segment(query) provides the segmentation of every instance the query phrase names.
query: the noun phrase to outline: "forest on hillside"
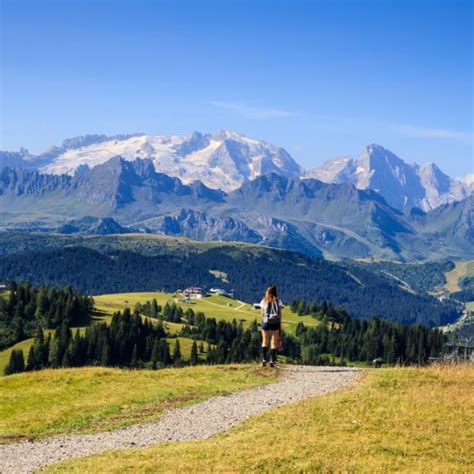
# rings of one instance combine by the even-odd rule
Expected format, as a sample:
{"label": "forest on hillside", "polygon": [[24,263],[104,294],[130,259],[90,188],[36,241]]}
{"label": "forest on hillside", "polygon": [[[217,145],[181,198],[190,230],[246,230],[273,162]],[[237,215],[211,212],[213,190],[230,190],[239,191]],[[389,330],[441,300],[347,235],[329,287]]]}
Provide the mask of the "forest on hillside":
{"label": "forest on hillside", "polygon": [[89,321],[93,306],[93,300],[78,290],[74,290],[70,287],[58,288],[50,287],[45,285],[38,288],[34,287],[27,281],[20,285],[13,281],[9,285],[7,297],[0,297],[0,350],[10,346],[24,339],[32,337],[38,328],[55,329],[64,323],[68,326],[86,325]]}
{"label": "forest on hillside", "polygon": [[[433,326],[443,325],[455,320],[459,314],[455,304],[449,301],[441,302],[426,294],[415,294],[400,288],[396,282],[361,266],[341,265],[285,251],[274,251],[270,249],[249,250],[227,246],[172,254],[148,255],[123,250],[103,251],[82,247],[71,247],[0,256],[0,281],[29,279],[35,285],[67,286],[71,285],[88,294],[101,293],[165,290],[170,291],[194,285],[206,288],[217,286],[234,290],[237,298],[252,302],[258,298],[262,290],[270,284],[276,284],[287,302],[293,299],[329,301],[334,305],[344,307],[351,316],[364,319],[376,317],[408,324],[418,323]],[[227,274],[227,282],[219,279],[209,270],[218,270]]]}
{"label": "forest on hillside", "polygon": [[[261,337],[257,321],[245,328],[242,322],[229,322],[207,317],[201,312],[195,313],[190,307],[185,311],[180,306],[173,302],[160,307],[155,300],[136,307],[133,312],[128,308],[114,314],[110,324],[103,322],[90,323],[82,333],[78,328],[74,333],[70,327],[78,321],[71,318],[68,312],[62,312],[61,320],[54,320],[55,331],[45,336],[44,329],[51,327],[46,317],[35,318],[34,341],[28,353],[24,354],[22,350],[13,350],[5,374],[49,368],[91,366],[106,366],[155,369],[170,366],[196,365],[201,363],[218,364],[258,361],[260,357]],[[302,322],[298,323],[294,335],[282,331],[283,347],[281,354],[287,362],[314,365],[344,365],[348,362],[369,362],[376,358],[382,358],[387,364],[426,364],[429,357],[436,357],[441,354],[445,340],[441,331],[420,325],[403,325],[375,319],[361,321],[350,317],[343,308],[334,308],[328,301],[321,304],[298,301],[292,302],[292,309],[300,315],[310,315],[320,322],[316,327],[305,326]],[[14,311],[22,305],[23,300],[20,296],[26,289],[33,290],[27,284],[15,285],[10,288],[9,301],[15,302]],[[193,340],[190,357],[185,360],[181,352],[179,336]],[[168,334],[164,326],[165,321],[179,323],[183,326],[177,334]],[[61,301],[68,292],[68,288],[55,292],[55,300]],[[171,348],[168,341],[175,338]],[[46,293],[52,289],[44,287]],[[87,299],[88,306],[92,300]]]}

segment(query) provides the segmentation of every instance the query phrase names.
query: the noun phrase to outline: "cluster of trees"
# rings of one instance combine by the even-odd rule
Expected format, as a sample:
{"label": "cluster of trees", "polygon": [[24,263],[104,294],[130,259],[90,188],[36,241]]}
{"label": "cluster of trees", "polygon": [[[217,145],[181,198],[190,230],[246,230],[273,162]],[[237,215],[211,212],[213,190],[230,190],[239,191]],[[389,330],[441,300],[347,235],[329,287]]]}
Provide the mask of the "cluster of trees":
{"label": "cluster of trees", "polygon": [[350,317],[344,309],[332,307],[329,303],[324,303],[320,306],[316,303],[307,304],[303,301],[294,301],[291,306],[301,315],[309,314],[322,322],[317,327],[307,327],[302,323],[298,323],[295,333],[301,347],[301,362],[305,364],[321,364],[321,357],[333,356],[338,358],[342,361],[364,361],[369,362],[377,358],[382,358],[387,364],[417,364],[422,365],[428,362],[429,357],[437,357],[441,355],[445,342],[445,337],[440,330],[421,325],[403,325],[375,318],[368,320],[358,320]]}
{"label": "cluster of trees", "polygon": [[38,329],[33,343],[29,350],[26,362],[23,367],[17,361],[19,357],[18,352],[24,360],[23,351],[12,351],[9,363],[5,370],[5,374],[49,368],[91,366],[115,366],[135,368],[143,367],[147,361],[152,368],[164,367],[172,364],[181,365],[182,360],[180,347],[177,339],[172,356],[166,338],[162,323],[153,323],[148,319],[142,319],[138,313],[132,314],[127,307],[123,312],[114,314],[110,324],[98,323],[88,326],[82,334],[78,329],[74,335],[66,322],[56,329],[53,335],[44,336],[42,329]]}
{"label": "cluster of trees", "polygon": [[[235,287],[235,297],[247,301],[259,301],[266,282],[270,281],[285,289],[285,299],[302,298],[309,301],[315,298],[319,301],[327,300],[347,308],[352,316],[364,319],[376,316],[408,324],[442,325],[454,321],[458,314],[456,307],[448,302],[442,304],[428,294],[412,294],[400,288],[397,281],[383,275],[382,267],[375,270],[371,265],[338,264],[286,251],[261,248],[248,249],[241,247],[217,247],[199,252],[192,248],[186,249],[186,255],[181,251],[167,249],[164,254],[153,255],[153,249],[113,250],[110,245],[98,245],[100,250],[82,247],[51,249],[20,254],[0,256],[0,280],[29,276],[34,283],[40,284],[45,281],[55,285],[62,285],[67,282],[91,294],[133,291],[151,291],[161,287],[168,291],[196,284],[206,287],[219,286],[230,289]],[[422,274],[422,288],[428,288],[430,278],[443,278],[442,269],[434,265],[420,267],[400,265],[387,270],[414,285]],[[227,274],[228,283],[224,283],[209,272],[208,268],[215,268]]]}
{"label": "cluster of trees", "polygon": [[147,300],[145,304],[137,303],[135,306],[134,311],[145,315],[153,318],[157,318],[159,314],[162,310],[162,308],[158,303],[156,299],[157,298],[153,298],[151,302]]}
{"label": "cluster of trees", "polygon": [[15,282],[11,282],[8,286],[8,293],[6,297],[0,298],[0,350],[24,339],[32,336],[37,328],[49,328],[53,329],[64,323],[69,326],[86,324],[90,316],[93,306],[93,300],[79,291],[73,291],[70,287],[60,288],[52,288],[45,285],[35,289],[28,281],[19,285]]}

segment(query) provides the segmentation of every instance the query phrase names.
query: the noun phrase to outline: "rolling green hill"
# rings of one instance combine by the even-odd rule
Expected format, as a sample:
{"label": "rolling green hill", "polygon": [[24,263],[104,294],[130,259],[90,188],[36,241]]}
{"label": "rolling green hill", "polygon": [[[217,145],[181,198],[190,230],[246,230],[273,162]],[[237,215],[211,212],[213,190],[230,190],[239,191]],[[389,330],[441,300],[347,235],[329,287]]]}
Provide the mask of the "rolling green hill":
{"label": "rolling green hill", "polygon": [[423,323],[434,325],[449,323],[457,317],[457,309],[448,303],[442,303],[423,293],[408,291],[395,280],[379,271],[346,262],[340,263],[330,262],[293,252],[249,244],[222,242],[203,243],[182,239],[143,235],[107,236],[56,236],[49,234],[8,234],[0,234],[0,248],[4,254],[0,258],[0,280],[17,279],[28,279],[37,285],[45,283],[57,286],[71,285],[91,294],[165,290],[167,292],[193,285],[234,289],[237,298],[249,302],[258,301],[268,284],[277,284],[284,302],[296,299],[330,301],[333,305],[345,307],[350,314],[360,319],[375,316],[404,323]]}

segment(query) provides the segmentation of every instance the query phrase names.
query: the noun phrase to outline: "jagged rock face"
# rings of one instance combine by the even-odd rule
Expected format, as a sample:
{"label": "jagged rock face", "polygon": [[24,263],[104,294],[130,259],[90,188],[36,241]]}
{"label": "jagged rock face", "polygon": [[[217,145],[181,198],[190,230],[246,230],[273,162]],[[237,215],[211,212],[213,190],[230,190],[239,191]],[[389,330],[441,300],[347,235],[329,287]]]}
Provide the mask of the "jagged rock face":
{"label": "jagged rock face", "polygon": [[421,166],[406,163],[390,151],[378,145],[370,145],[363,150],[358,160],[348,157],[339,158],[327,161],[322,165],[308,172],[306,176],[318,179],[327,183],[350,183],[360,189],[372,189],[381,194],[391,206],[401,210],[407,208],[418,207],[425,211],[433,209],[448,202],[465,199],[473,190],[466,183],[458,179],[453,179],[444,174],[435,164],[429,163]]}
{"label": "jagged rock face", "polygon": [[145,230],[166,235],[170,235],[181,236],[197,240],[212,241],[212,240],[237,241],[257,243],[261,241],[262,237],[255,231],[250,228],[244,223],[231,217],[212,217],[202,212],[195,211],[191,209],[182,209],[179,213],[173,216],[165,216],[149,220],[144,223],[146,225]]}
{"label": "jagged rock face", "polygon": [[[83,168],[73,176],[43,174],[36,170],[3,168],[0,172],[0,196],[4,196],[4,203],[0,202],[0,210],[23,212],[27,210],[39,210],[62,216],[80,216],[89,215],[107,217],[118,215],[125,222],[132,218],[137,218],[142,214],[153,214],[162,213],[174,208],[192,203],[221,202],[224,192],[210,189],[196,181],[189,186],[184,184],[177,178],[156,172],[152,162],[148,160],[127,161],[120,157],[114,157],[107,162],[91,169]],[[35,198],[42,196],[41,201]]]}

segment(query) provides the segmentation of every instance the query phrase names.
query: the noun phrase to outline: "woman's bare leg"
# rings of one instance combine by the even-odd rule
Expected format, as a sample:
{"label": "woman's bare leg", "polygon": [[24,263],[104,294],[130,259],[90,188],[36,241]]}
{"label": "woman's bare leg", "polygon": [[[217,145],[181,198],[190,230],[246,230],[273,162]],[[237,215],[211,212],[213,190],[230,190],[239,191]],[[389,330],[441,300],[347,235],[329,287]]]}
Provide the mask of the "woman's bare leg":
{"label": "woman's bare leg", "polygon": [[278,330],[275,330],[271,331],[271,352],[270,361],[270,365],[272,368],[275,362],[276,364],[277,358],[277,350],[279,341],[279,337],[280,331]]}
{"label": "woman's bare leg", "polygon": [[267,347],[267,349],[270,345],[271,334],[273,331],[266,330],[262,330],[262,347]]}
{"label": "woman's bare leg", "polygon": [[278,347],[280,332],[279,330],[272,330],[271,333],[270,337],[271,339],[271,349],[277,349]]}
{"label": "woman's bare leg", "polygon": [[262,361],[264,366],[267,364],[268,358],[269,344],[270,346],[271,331],[266,330],[262,330]]}

